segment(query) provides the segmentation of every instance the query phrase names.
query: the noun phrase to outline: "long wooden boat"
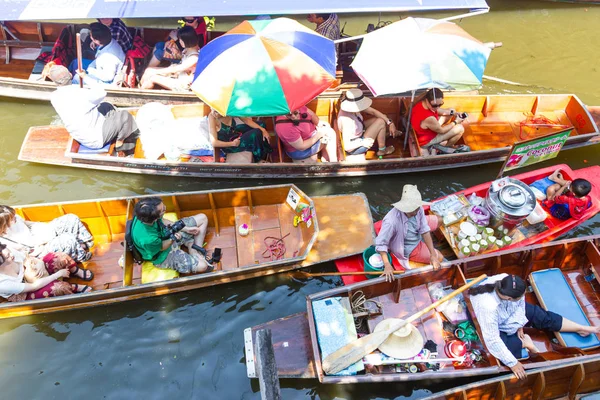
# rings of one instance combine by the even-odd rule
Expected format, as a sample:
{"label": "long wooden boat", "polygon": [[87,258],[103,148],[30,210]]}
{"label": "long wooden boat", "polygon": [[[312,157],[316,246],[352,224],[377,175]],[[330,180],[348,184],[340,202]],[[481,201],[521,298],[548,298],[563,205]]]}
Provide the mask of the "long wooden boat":
{"label": "long wooden boat", "polygon": [[[42,51],[50,51],[65,26],[72,26],[74,31],[78,32],[84,25],[49,22],[9,21],[3,23],[4,30],[0,26],[0,47],[4,47],[5,52],[0,52],[0,96],[41,101],[50,101],[50,94],[57,89],[55,84],[41,78],[43,63],[35,61]],[[122,87],[111,85],[106,87],[107,95],[106,101],[118,106],[130,107],[143,105],[149,102],[160,102],[166,104],[195,104],[200,102],[197,96],[191,92],[182,92],[159,89],[145,89]],[[135,31],[151,46],[167,37],[170,29],[152,28],[130,28],[131,31]],[[339,97],[340,89],[357,86],[355,84],[341,84],[343,75],[340,69],[338,86],[324,93],[323,96]],[[352,42],[342,43],[343,52],[351,52],[357,46]],[[212,40],[225,32],[208,31],[208,40]],[[349,63],[347,58],[343,58],[344,62],[342,66]]]}
{"label": "long wooden boat", "polygon": [[[209,218],[209,225],[205,247],[210,254],[217,247],[222,249],[222,260],[213,272],[179,277],[171,280],[142,284],[142,268],[133,262],[131,255],[123,247],[125,224],[132,216],[134,204],[145,196],[140,196],[61,203],[15,206],[17,213],[27,220],[46,222],[67,213],[78,215],[94,236],[93,258],[83,266],[96,274],[91,282],[85,282],[95,289],[90,294],[74,295],[14,303],[4,302],[0,304],[0,318],[10,317],[116,303],[123,301],[173,293],[273,274],[307,266],[360,252],[372,240],[373,234],[370,210],[364,194],[310,197],[293,185],[284,185],[159,195],[167,207],[167,212],[173,213],[172,219],[203,213]],[[268,243],[282,237],[286,253],[279,259],[266,252]],[[296,227],[293,218],[300,213],[299,202],[310,207],[312,217]],[[247,236],[240,235],[238,229],[243,224],[247,224],[251,230]],[[117,264],[122,255],[125,259],[124,269]]]}
{"label": "long wooden boat", "polygon": [[588,360],[584,362],[580,362],[577,357],[569,361],[557,366],[550,366],[529,371],[526,380],[519,380],[512,374],[503,375],[463,385],[421,398],[421,400],[456,400],[479,399],[512,400],[529,399],[533,400],[552,399],[597,399],[600,383],[596,377],[600,368],[600,360]]}
{"label": "long wooden boat", "polygon": [[[271,143],[275,151],[272,155],[270,163],[250,164],[214,162],[213,158],[200,157],[185,161],[169,161],[162,157],[157,160],[146,159],[139,140],[134,158],[118,158],[107,153],[95,154],[82,154],[78,143],[72,141],[66,130],[59,126],[31,127],[25,137],[19,156],[19,160],[48,164],[103,170],[149,174],[206,177],[264,178],[277,177],[322,177],[353,176],[425,171],[503,161],[508,154],[511,145],[515,142],[547,134],[565,127],[574,128],[564,147],[570,149],[598,143],[599,133],[597,126],[588,110],[575,95],[449,95],[445,97],[445,105],[469,113],[465,126],[464,143],[471,147],[472,152],[428,157],[421,156],[412,131],[408,139],[408,147],[404,149],[402,137],[388,140],[388,145],[395,145],[396,152],[380,160],[372,150],[363,157],[351,156],[345,157],[341,139],[338,134],[338,162],[320,162],[312,164],[293,163],[281,148],[281,144],[274,132],[272,118],[263,119],[271,135]],[[400,126],[409,108],[409,99],[401,97],[375,98],[372,106],[386,114]],[[335,126],[337,100],[319,98],[308,104],[321,119]],[[206,116],[210,110],[205,104],[172,106],[171,110],[176,119]],[[530,124],[531,116],[548,119],[556,124]],[[138,110],[132,107],[131,112],[135,114]]]}
{"label": "long wooden boat", "polygon": [[[589,195],[592,199],[592,204],[579,219],[560,220],[554,217],[545,209],[547,216],[545,220],[532,226],[526,221],[511,234],[512,242],[507,248],[515,248],[553,240],[580,225],[600,212],[600,166],[594,166],[573,170],[565,163],[511,176],[527,184],[548,176],[557,169],[562,170],[569,181],[579,177],[592,182],[592,190]],[[450,235],[455,237],[458,229],[458,224],[450,225],[447,230],[442,227],[435,232],[437,240],[435,244],[448,260],[462,257],[457,247],[452,245],[454,241],[450,239]],[[364,266],[363,255],[357,255],[334,261],[337,269],[341,272],[363,271]],[[458,192],[455,194],[463,194],[467,197],[474,193],[484,199],[492,182],[488,182]],[[365,280],[365,276],[343,276],[344,283],[349,284]],[[418,268],[424,265],[409,261],[409,268]],[[487,253],[499,251],[495,246],[481,253]],[[394,257],[394,267],[400,270],[403,269]],[[381,221],[375,223],[375,231],[379,232]],[[425,207],[426,213],[431,213],[429,207]]]}
{"label": "long wooden boat", "polygon": [[[378,278],[313,294],[307,297],[307,311],[245,329],[247,376],[254,377],[257,369],[255,340],[257,331],[269,328],[271,332],[277,371],[280,378],[318,378],[321,383],[369,383],[448,379],[489,375],[511,372],[509,368],[501,364],[488,350],[484,342],[472,338],[467,355],[472,362],[460,363],[444,363],[437,371],[417,360],[417,373],[404,372],[404,360],[397,370],[394,359],[390,364],[364,359],[363,365],[355,365],[356,374],[345,375],[326,375],[322,369],[323,347],[328,354],[357,338],[357,331],[353,331],[356,313],[364,318],[358,334],[369,334],[381,320],[389,318],[405,318],[433,303],[429,289],[436,285],[455,289],[482,274],[492,275],[504,273],[515,274],[527,280],[534,289],[526,292],[526,301],[554,311],[560,306],[563,317],[596,326],[599,325],[600,298],[598,294],[600,260],[599,235],[517,248],[455,261],[434,272],[432,267],[408,271],[393,282]],[[551,367],[557,370],[549,380],[538,379],[536,391],[553,394],[557,385],[564,385],[579,393],[597,390],[600,380],[600,340],[595,334],[584,338],[576,334],[556,334],[525,327],[539,351],[520,361],[526,370],[535,373],[541,368]],[[432,340],[437,346],[438,358],[446,358],[444,346],[456,339],[454,327],[446,323],[446,316],[439,310],[430,312],[413,322],[425,341]],[[468,313],[453,320],[457,323],[466,316],[480,339],[481,331],[468,294],[464,293],[464,304]],[[362,296],[373,301],[366,313],[351,305],[353,299]],[[325,339],[334,334],[335,346]],[[334,325],[341,315],[347,322]],[[339,304],[322,312],[324,305]],[[370,357],[377,358],[378,350]],[[479,355],[473,354],[472,350],[477,350]]]}

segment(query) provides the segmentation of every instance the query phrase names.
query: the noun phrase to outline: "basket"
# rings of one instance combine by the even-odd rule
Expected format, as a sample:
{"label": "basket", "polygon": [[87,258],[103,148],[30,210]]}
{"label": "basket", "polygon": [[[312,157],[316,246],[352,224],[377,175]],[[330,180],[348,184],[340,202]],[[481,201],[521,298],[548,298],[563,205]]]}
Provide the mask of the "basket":
{"label": "basket", "polygon": [[[377,253],[375,246],[371,246],[363,252],[364,270],[366,272],[376,272],[383,271],[384,267],[378,267],[372,266],[369,262],[369,258],[373,255]],[[380,277],[382,275],[365,275],[369,279]],[[388,259],[391,265],[392,263],[392,259],[391,255],[387,252]]]}

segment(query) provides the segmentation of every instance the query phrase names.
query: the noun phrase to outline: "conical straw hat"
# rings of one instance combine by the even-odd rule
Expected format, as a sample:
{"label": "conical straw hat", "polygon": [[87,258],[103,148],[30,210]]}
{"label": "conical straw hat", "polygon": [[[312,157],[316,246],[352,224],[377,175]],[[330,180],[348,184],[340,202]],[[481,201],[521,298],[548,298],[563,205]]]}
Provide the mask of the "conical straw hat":
{"label": "conical straw hat", "polygon": [[[379,350],[389,356],[399,359],[408,359],[414,357],[423,349],[424,341],[420,332],[411,324],[408,324],[403,327],[392,334],[379,346]],[[390,324],[402,321],[401,319],[389,318],[382,321],[376,326],[374,331],[376,332],[389,329]]]}

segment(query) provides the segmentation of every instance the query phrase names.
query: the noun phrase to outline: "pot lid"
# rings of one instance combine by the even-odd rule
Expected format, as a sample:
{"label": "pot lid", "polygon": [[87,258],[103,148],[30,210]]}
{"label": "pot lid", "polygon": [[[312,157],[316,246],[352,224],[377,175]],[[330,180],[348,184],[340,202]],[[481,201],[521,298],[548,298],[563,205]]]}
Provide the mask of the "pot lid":
{"label": "pot lid", "polygon": [[525,205],[527,201],[527,194],[523,188],[515,184],[509,183],[501,189],[498,196],[501,203],[506,206],[512,208],[519,208]]}

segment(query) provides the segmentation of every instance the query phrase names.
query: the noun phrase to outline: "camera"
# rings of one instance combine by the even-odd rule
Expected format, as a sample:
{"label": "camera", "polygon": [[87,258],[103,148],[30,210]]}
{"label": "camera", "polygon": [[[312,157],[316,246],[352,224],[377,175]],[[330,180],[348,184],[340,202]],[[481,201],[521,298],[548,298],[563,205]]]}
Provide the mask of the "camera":
{"label": "camera", "polygon": [[[170,239],[174,242],[179,242],[175,234],[181,231],[185,226],[184,220],[179,220],[168,226],[164,225],[161,220],[159,220],[161,225],[163,225],[167,233],[166,237],[163,237],[163,240]],[[220,262],[222,255],[221,248],[215,248],[211,257],[210,263],[216,263]],[[207,258],[207,252],[204,248],[199,246],[194,243],[191,247],[200,253]]]}

